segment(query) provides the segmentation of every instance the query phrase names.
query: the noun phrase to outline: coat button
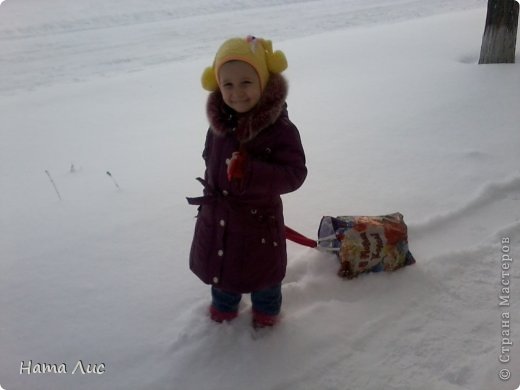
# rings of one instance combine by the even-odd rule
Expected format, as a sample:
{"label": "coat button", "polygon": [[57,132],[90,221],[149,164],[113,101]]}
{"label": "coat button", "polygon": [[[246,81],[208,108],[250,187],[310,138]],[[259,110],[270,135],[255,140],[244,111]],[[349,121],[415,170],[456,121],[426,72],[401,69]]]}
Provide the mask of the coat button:
{"label": "coat button", "polygon": [[220,226],[224,227],[226,223],[225,220],[221,219],[219,223],[220,223]]}
{"label": "coat button", "polygon": [[223,250],[219,250],[217,253],[219,257],[222,257],[224,253]]}
{"label": "coat button", "polygon": [[264,238],[262,238],[261,241],[262,244],[265,244],[266,243],[266,239]]}
{"label": "coat button", "polygon": [[220,281],[219,280],[218,277],[214,276],[216,277],[213,277],[213,283],[216,284]]}
{"label": "coat button", "polygon": [[229,192],[227,190],[223,190],[222,193],[224,196],[228,196]]}
{"label": "coat button", "polygon": [[276,247],[278,246],[278,244],[275,240],[275,242],[273,242],[273,246]]}

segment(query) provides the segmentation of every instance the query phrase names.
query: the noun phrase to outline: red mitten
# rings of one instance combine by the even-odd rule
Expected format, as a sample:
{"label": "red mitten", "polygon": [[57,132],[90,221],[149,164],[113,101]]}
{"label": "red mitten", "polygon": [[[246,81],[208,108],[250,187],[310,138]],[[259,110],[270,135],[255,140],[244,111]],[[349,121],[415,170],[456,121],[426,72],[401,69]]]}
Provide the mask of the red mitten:
{"label": "red mitten", "polygon": [[245,155],[239,152],[234,152],[228,164],[227,169],[227,175],[229,182],[233,179],[242,179],[245,174],[245,169],[246,159]]}

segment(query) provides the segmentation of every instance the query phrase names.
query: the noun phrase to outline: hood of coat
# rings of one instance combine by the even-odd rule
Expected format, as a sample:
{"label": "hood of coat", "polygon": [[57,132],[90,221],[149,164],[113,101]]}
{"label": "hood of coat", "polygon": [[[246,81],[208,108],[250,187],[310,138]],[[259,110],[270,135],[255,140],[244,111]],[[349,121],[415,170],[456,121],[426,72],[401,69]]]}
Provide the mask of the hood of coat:
{"label": "hood of coat", "polygon": [[209,94],[206,107],[208,119],[212,130],[216,135],[223,135],[232,130],[236,132],[238,140],[243,143],[250,141],[258,135],[261,131],[275,122],[283,111],[285,107],[285,102],[288,92],[288,85],[286,80],[281,74],[272,74],[256,107],[244,114],[238,114],[225,104],[221,92],[218,90]]}

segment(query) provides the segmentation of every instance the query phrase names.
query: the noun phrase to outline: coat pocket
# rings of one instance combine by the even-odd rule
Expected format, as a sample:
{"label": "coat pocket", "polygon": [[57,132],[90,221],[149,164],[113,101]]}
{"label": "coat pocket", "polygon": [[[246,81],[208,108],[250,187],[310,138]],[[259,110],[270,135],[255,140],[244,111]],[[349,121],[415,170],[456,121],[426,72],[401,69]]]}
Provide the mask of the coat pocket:
{"label": "coat pocket", "polygon": [[233,272],[237,273],[235,279],[240,282],[244,290],[254,291],[276,283],[280,281],[285,273],[285,242],[281,242],[275,217],[271,214],[255,210],[253,209],[247,219],[247,222],[242,222],[240,231],[235,231],[228,236],[228,240],[229,246],[233,248]]}

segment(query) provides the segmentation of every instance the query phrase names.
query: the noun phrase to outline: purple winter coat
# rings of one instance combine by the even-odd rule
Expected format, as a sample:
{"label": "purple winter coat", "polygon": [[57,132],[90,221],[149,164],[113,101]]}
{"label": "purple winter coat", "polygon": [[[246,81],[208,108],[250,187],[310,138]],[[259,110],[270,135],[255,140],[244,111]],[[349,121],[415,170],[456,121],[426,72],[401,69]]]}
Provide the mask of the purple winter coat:
{"label": "purple winter coat", "polygon": [[[187,198],[190,204],[200,205],[190,255],[190,268],[202,281],[226,291],[244,293],[260,290],[281,282],[285,275],[287,259],[282,200],[280,195],[294,191],[301,186],[307,175],[304,152],[298,130],[288,117],[285,101],[287,94],[287,84],[282,75],[272,75],[257,106],[251,111],[239,117],[224,103],[220,91],[212,92],[208,97],[207,110],[210,128],[207,134],[203,156],[206,166],[204,181],[199,179],[204,186],[204,196],[199,198]],[[245,175],[243,179],[228,181],[226,160],[231,158],[232,153],[239,150],[246,155]]]}

